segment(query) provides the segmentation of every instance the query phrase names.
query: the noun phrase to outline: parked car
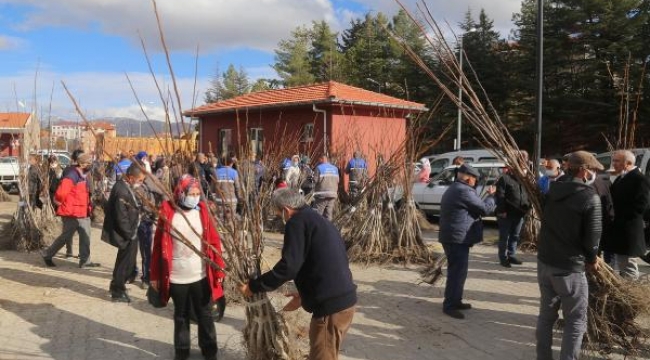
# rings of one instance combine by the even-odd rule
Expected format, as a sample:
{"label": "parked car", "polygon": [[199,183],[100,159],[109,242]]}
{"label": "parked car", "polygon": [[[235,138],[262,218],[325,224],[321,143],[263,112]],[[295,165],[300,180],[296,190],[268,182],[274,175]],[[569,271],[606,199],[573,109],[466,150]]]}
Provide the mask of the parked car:
{"label": "parked car", "polygon": [[19,179],[19,165],[17,157],[0,157],[0,185],[5,189],[3,190],[8,191],[14,187],[18,188],[17,187]]}
{"label": "parked car", "polygon": [[435,175],[441,172],[452,164],[453,159],[460,155],[467,164],[474,163],[497,162],[501,161],[499,154],[491,150],[483,149],[477,149],[473,150],[466,150],[450,152],[442,154],[427,156],[431,165],[431,174]]}
{"label": "parked car", "polygon": [[46,162],[48,158],[52,155],[56,156],[61,167],[65,168],[70,165],[71,161],[70,155],[66,152],[56,151],[51,152],[47,150],[39,150],[33,153],[34,154],[39,155],[39,159],[42,163]]}
{"label": "parked car", "polygon": [[[417,182],[413,183],[412,190],[413,198],[417,208],[421,210],[429,216],[439,216],[441,199],[444,193],[455,180],[457,166],[448,166],[438,174],[431,177],[429,183]],[[502,174],[505,167],[504,162],[478,162],[471,165],[481,173],[481,177],[478,182],[477,191],[480,195],[484,195],[484,190],[486,186],[495,185],[497,181]],[[399,204],[402,199],[403,191],[399,188],[394,188],[389,193],[392,201]]]}
{"label": "parked car", "polygon": [[[636,159],[636,165],[643,174],[650,177],[650,148],[638,148],[629,150],[635,155]],[[603,153],[596,155],[596,159],[603,165],[605,169],[611,168],[612,155],[616,152],[614,151],[609,152]]]}

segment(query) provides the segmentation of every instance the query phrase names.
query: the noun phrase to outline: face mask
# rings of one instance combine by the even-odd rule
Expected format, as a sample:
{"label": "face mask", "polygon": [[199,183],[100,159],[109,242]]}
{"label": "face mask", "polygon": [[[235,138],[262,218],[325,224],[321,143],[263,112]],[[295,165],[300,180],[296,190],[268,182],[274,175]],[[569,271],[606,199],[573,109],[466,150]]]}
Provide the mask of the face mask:
{"label": "face mask", "polygon": [[545,176],[553,178],[554,176],[555,178],[557,174],[555,170],[551,169],[546,169],[544,172]]}
{"label": "face mask", "polygon": [[53,163],[49,166],[54,169],[54,168],[58,167],[58,164],[57,163]]}
{"label": "face mask", "polygon": [[84,167],[83,166],[82,170],[84,173],[88,173],[91,169],[91,165],[88,165]]}
{"label": "face mask", "polygon": [[299,163],[300,162],[293,162],[293,166],[297,167]]}
{"label": "face mask", "polygon": [[184,200],[183,201],[183,206],[190,209],[195,209],[198,205],[200,201],[200,196],[185,196]]}
{"label": "face mask", "polygon": [[584,180],[585,184],[587,185],[591,185],[595,182],[596,178],[596,173],[590,170],[587,170],[587,179]]}

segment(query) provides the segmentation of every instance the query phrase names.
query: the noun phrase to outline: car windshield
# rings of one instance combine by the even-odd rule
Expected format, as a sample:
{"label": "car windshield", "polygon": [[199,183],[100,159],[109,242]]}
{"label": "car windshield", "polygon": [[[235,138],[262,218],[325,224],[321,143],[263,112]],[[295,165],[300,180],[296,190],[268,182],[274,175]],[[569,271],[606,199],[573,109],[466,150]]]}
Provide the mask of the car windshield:
{"label": "car windshield", "polygon": [[16,158],[12,157],[3,157],[5,158],[0,158],[0,163],[14,163],[16,162]]}
{"label": "car windshield", "polygon": [[[493,166],[495,167],[475,167],[481,175],[481,179],[479,179],[479,184],[485,183],[489,185],[494,184],[497,180],[503,173],[503,167]],[[430,180],[430,182],[445,183],[450,183],[455,180],[456,168],[449,168],[444,170],[440,173],[434,176]]]}

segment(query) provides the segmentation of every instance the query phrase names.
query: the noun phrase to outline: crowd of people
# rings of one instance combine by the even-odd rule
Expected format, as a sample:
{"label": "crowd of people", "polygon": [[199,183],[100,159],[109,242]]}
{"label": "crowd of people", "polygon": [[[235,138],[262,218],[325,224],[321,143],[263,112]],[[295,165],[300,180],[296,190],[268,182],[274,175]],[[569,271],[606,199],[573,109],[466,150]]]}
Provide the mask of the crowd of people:
{"label": "crowd of people", "polygon": [[[48,159],[48,177],[43,177],[36,157],[31,158],[28,172],[30,201],[41,198],[46,191],[57,214],[63,221],[62,233],[40,254],[47,267],[55,267],[54,256],[66,245],[66,257],[73,257],[72,240],[75,231],[79,234],[79,268],[100,267],[90,257],[90,227],[93,205],[102,205],[104,212],[101,240],[118,248],[109,289],[112,302],[131,303],[126,284],[134,283],[139,275],[141,287],[154,289],[164,306],[172,298],[174,306],[174,337],[175,359],[188,359],[190,352],[190,320],[198,323],[198,343],[205,360],[216,359],[217,347],[215,325],[224,315],[226,305],[223,287],[226,266],[223,259],[218,228],[238,215],[238,204],[256,196],[264,181],[276,184],[272,198],[272,207],[286,224],[283,256],[273,270],[243,285],[240,291],[247,296],[260,292],[274,290],[287,281],[295,281],[297,291],[285,307],[286,311],[302,308],[313,314],[310,335],[311,359],[336,359],[343,338],[352,321],[356,299],[356,290],[349,267],[345,248],[339,232],[330,221],[338,192],[339,171],[323,155],[314,169],[310,169],[309,158],[294,156],[285,160],[275,178],[270,177],[260,155],[240,162],[232,155],[217,161],[214,156],[197,153],[192,162],[183,161],[179,154],[169,158],[150,156],[145,151],[124,153],[102,168],[88,154],[78,151],[72,154],[73,163],[63,170],[55,156]],[[357,153],[346,170],[356,182],[356,191],[360,191],[367,176],[367,166]],[[313,197],[313,208],[307,205],[306,195]],[[142,260],[139,269],[137,263],[138,250]],[[100,202],[94,201],[93,196],[99,196]],[[212,204],[216,212],[208,210]],[[43,206],[33,201],[35,207]]]}

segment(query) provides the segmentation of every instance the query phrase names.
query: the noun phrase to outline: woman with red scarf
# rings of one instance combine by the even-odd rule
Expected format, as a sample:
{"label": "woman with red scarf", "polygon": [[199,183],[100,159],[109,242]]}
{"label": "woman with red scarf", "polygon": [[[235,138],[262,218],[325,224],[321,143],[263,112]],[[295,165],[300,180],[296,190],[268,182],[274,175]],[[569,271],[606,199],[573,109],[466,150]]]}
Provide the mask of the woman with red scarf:
{"label": "woman with red scarf", "polygon": [[[201,198],[200,183],[194,178],[185,174],[179,181],[174,193],[174,203],[167,201],[163,202],[154,241],[150,270],[151,285],[158,291],[164,304],[172,297],[174,305],[174,334],[175,360],[184,360],[190,357],[190,313],[195,312],[197,317],[199,346],[203,355],[206,360],[216,359],[217,350],[216,333],[212,311],[213,301],[223,302],[222,282],[225,275],[221,269],[225,266],[222,259],[220,238],[211,220],[207,205]],[[218,265],[220,269],[216,269],[181,242],[177,234],[182,234],[193,246]]]}

